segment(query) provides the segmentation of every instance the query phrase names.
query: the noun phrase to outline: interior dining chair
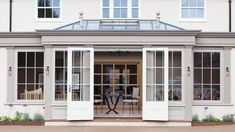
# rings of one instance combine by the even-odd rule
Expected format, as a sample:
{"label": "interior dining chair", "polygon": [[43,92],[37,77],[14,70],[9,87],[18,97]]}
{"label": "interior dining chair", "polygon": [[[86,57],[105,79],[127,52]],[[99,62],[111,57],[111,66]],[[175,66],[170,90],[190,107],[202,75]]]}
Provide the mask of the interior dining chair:
{"label": "interior dining chair", "polygon": [[[96,112],[97,114],[98,108],[98,104],[101,104],[101,113],[103,113],[103,99],[102,95],[95,95],[94,102]],[[100,98],[97,98],[98,97]]]}
{"label": "interior dining chair", "polygon": [[129,114],[131,109],[132,109],[133,114],[134,112],[133,104],[136,104],[138,107],[139,99],[139,88],[135,87],[132,89],[132,95],[131,96],[124,99],[123,100],[123,110],[122,108],[124,114],[124,105],[127,104],[129,105]]}

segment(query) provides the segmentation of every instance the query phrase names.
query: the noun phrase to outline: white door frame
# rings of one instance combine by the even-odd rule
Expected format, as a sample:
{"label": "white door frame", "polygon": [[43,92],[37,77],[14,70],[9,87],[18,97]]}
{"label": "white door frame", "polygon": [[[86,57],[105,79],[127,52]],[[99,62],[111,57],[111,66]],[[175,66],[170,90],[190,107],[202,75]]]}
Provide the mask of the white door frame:
{"label": "white door frame", "polygon": [[[155,120],[164,121],[168,121],[168,48],[143,48],[143,108],[142,119],[145,120]],[[147,75],[147,55],[147,51],[163,51],[164,53],[164,101],[147,101],[146,92],[147,78],[146,73]]]}
{"label": "white door frame", "polygon": [[[68,61],[67,65],[68,69],[67,76],[68,80],[67,85],[67,120],[93,120],[94,118],[94,111],[93,107],[94,103],[94,95],[93,97],[94,91],[93,93],[94,89],[94,49],[92,48],[68,48]],[[72,90],[71,92],[72,86],[72,52],[74,51],[90,51],[90,67],[89,65],[90,71],[90,82],[89,86],[90,90],[89,101],[72,101]]]}

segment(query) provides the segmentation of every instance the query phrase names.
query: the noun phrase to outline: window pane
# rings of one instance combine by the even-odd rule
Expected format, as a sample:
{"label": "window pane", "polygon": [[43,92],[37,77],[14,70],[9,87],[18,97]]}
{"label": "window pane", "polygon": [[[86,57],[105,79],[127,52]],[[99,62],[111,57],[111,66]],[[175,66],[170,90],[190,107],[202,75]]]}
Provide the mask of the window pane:
{"label": "window pane", "polygon": [[163,67],[164,65],[164,52],[160,51],[156,51],[156,61],[155,59],[156,63],[156,67]]}
{"label": "window pane", "polygon": [[189,0],[190,4],[189,2],[190,7],[196,7],[196,0]]}
{"label": "window pane", "polygon": [[132,0],[132,7],[138,7],[138,0]]}
{"label": "window pane", "polygon": [[156,84],[164,84],[164,68],[156,68]]}
{"label": "window pane", "polygon": [[212,85],[212,100],[220,100],[220,85]]}
{"label": "window pane", "polygon": [[121,0],[121,7],[127,7],[127,0]]}
{"label": "window pane", "polygon": [[52,9],[46,9],[46,18],[52,18]]}
{"label": "window pane", "polygon": [[188,9],[189,11],[189,18],[196,18],[196,9]]}
{"label": "window pane", "polygon": [[44,16],[45,10],[43,9],[38,9],[38,18],[44,18]]}
{"label": "window pane", "polygon": [[173,68],[173,84],[181,84],[181,68]]}
{"label": "window pane", "polygon": [[181,52],[175,51],[173,53],[173,67],[181,67]]}
{"label": "window pane", "polygon": [[42,84],[38,85],[36,85],[35,91],[34,95],[35,95],[34,99],[37,100],[42,100],[43,98],[43,94],[44,92],[43,91],[44,89]]}
{"label": "window pane", "polygon": [[120,7],[120,4],[121,0],[114,0],[114,7]]}
{"label": "window pane", "polygon": [[44,63],[42,62],[44,61],[43,56],[43,52],[37,52],[36,55],[36,67],[43,67]]}
{"label": "window pane", "polygon": [[38,7],[44,7],[44,0],[38,0]]}
{"label": "window pane", "polygon": [[26,89],[25,85],[18,85],[17,94],[17,99],[20,100],[25,100],[26,98],[26,92],[25,94]]}
{"label": "window pane", "polygon": [[138,8],[132,8],[132,18],[138,18]]}
{"label": "window pane", "polygon": [[171,101],[173,96],[173,94],[172,87],[174,86],[170,85],[168,87],[168,100]]}
{"label": "window pane", "polygon": [[209,85],[203,85],[203,100],[211,100],[211,86]]}
{"label": "window pane", "polygon": [[55,66],[57,67],[61,66],[60,67],[64,66],[64,52],[62,51],[56,51],[55,55],[56,53],[55,58]]}
{"label": "window pane", "polygon": [[60,9],[58,8],[53,8],[53,18],[59,18],[60,16]]}
{"label": "window pane", "polygon": [[194,100],[201,100],[202,98],[202,89],[201,85],[194,85]]}
{"label": "window pane", "polygon": [[204,7],[204,0],[197,0],[197,7]]}
{"label": "window pane", "polygon": [[115,8],[114,11],[114,18],[120,18],[121,17],[120,14],[120,9],[119,8]]}
{"label": "window pane", "polygon": [[18,52],[18,67],[25,67],[26,66],[26,62],[25,57],[26,59],[26,53],[24,52]]}
{"label": "window pane", "polygon": [[35,83],[34,80],[34,69],[32,68],[28,68],[27,71],[27,83]]}
{"label": "window pane", "polygon": [[109,0],[103,0],[103,7],[109,7]]}
{"label": "window pane", "polygon": [[210,52],[207,52],[203,53],[203,67],[211,67],[211,53]]}
{"label": "window pane", "polygon": [[25,70],[24,68],[18,68],[18,83],[25,83],[25,73],[26,75]]}
{"label": "window pane", "polygon": [[220,53],[218,52],[213,52],[212,55],[212,67],[220,67]]}
{"label": "window pane", "polygon": [[27,52],[27,67],[35,67],[35,61],[34,63],[35,59],[35,53],[33,52]]}
{"label": "window pane", "polygon": [[197,9],[197,18],[204,18],[204,9]]}
{"label": "window pane", "polygon": [[64,80],[64,68],[56,68],[55,71],[55,83],[58,84],[64,84],[65,83]]}
{"label": "window pane", "polygon": [[43,68],[37,68],[36,71],[36,83],[38,83],[43,84],[44,80],[42,79],[44,79],[43,72]]}
{"label": "window pane", "polygon": [[211,70],[209,69],[203,69],[203,83],[210,84],[211,82]]}
{"label": "window pane", "polygon": [[181,88],[182,90],[181,85],[173,85],[173,100],[176,101],[180,101],[181,99]]}
{"label": "window pane", "polygon": [[34,93],[34,85],[27,85],[27,89],[26,94],[27,100],[34,100],[35,99],[34,96],[35,98]]}
{"label": "window pane", "polygon": [[164,88],[165,87],[161,86],[150,85],[146,87],[146,100],[149,101],[164,101]]}
{"label": "window pane", "polygon": [[65,85],[55,85],[55,100],[58,100],[56,101],[61,100],[65,100],[65,98],[66,94],[64,89]]}
{"label": "window pane", "polygon": [[52,5],[52,0],[45,0],[46,2],[46,7],[51,7]]}
{"label": "window pane", "polygon": [[195,84],[199,84],[202,83],[202,70],[200,69],[195,69],[194,72],[194,82]]}
{"label": "window pane", "polygon": [[109,8],[103,8],[103,18],[109,18]]}
{"label": "window pane", "polygon": [[220,84],[220,69],[212,69],[212,83],[215,84]]}
{"label": "window pane", "polygon": [[202,67],[202,53],[200,53],[196,52],[195,54],[194,52],[194,67]]}
{"label": "window pane", "polygon": [[55,7],[59,7],[60,5],[60,0],[53,0],[53,6]]}
{"label": "window pane", "polygon": [[189,17],[188,14],[188,9],[184,8],[184,10],[183,8],[181,14],[182,18],[188,18]]}
{"label": "window pane", "polygon": [[182,0],[182,7],[188,7],[189,5],[189,0]]}
{"label": "window pane", "polygon": [[121,18],[127,18],[127,9],[121,9]]}

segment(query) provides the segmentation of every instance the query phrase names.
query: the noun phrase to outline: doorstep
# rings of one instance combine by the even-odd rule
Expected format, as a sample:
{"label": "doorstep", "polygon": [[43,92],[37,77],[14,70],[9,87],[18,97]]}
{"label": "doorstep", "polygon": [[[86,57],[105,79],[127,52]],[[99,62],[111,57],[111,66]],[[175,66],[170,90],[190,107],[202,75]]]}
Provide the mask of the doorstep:
{"label": "doorstep", "polygon": [[191,122],[183,121],[169,121],[165,122],[157,121],[144,121],[140,119],[96,119],[92,121],[68,121],[64,120],[58,121],[45,121],[45,126],[191,126]]}

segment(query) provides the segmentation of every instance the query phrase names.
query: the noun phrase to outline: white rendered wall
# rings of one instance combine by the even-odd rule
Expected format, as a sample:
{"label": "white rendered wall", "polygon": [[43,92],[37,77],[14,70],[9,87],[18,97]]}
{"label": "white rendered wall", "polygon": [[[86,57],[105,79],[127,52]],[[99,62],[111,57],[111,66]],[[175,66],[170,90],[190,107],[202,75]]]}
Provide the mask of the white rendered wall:
{"label": "white rendered wall", "polygon": [[235,0],[232,0],[232,32],[235,32]]}
{"label": "white rendered wall", "polygon": [[9,21],[9,0],[0,0],[0,32],[4,32],[9,31],[9,25],[8,27]]}
{"label": "white rendered wall", "polygon": [[0,48],[0,61],[1,59],[0,64],[0,92],[1,90],[0,95],[0,116],[8,114],[7,111],[7,109],[4,104],[6,103],[7,96],[6,98],[7,92],[7,49],[5,48]]}
{"label": "white rendered wall", "polygon": [[[187,29],[196,29],[206,31],[228,31],[228,0],[206,0],[206,17],[205,21],[182,21],[180,18],[180,4],[181,0],[140,0],[140,19],[155,19],[155,14],[158,9],[161,13],[161,20],[168,23]],[[103,0],[61,0],[61,11],[62,19],[57,21],[36,21],[37,14],[36,7],[36,0],[14,0],[13,5],[13,31],[33,31],[36,29],[53,29],[60,26],[71,23],[78,20],[79,15],[78,15],[80,11],[83,11],[85,19],[100,19],[102,15],[101,2]],[[9,24],[8,23],[9,18],[8,14],[9,10],[9,0],[0,0],[0,31],[8,31]],[[234,0],[233,1],[233,9],[235,4]],[[232,20],[235,20],[234,16]]]}
{"label": "white rendered wall", "polygon": [[[210,114],[217,117],[221,118],[223,116],[227,114],[231,114],[235,115],[235,60],[234,62],[235,54],[235,48],[233,48],[231,54],[231,67],[230,71],[231,81],[231,104],[217,105],[219,106],[213,105],[215,106],[209,106],[203,105],[205,106],[194,106],[192,107],[192,111],[193,115],[197,115],[201,118],[204,118],[205,116]],[[207,111],[206,109],[205,111],[205,107],[208,107]]]}
{"label": "white rendered wall", "polygon": [[[7,78],[8,74],[7,61],[7,49],[5,48],[0,48],[0,116],[9,116],[14,117],[16,112],[17,111],[30,114],[30,115],[32,118],[35,113],[39,113],[44,114],[44,105],[38,105],[31,103],[32,104],[22,105],[26,103],[22,103],[20,104],[16,102],[7,102]],[[11,93],[14,94],[16,93]],[[10,104],[12,105],[9,105]]]}

